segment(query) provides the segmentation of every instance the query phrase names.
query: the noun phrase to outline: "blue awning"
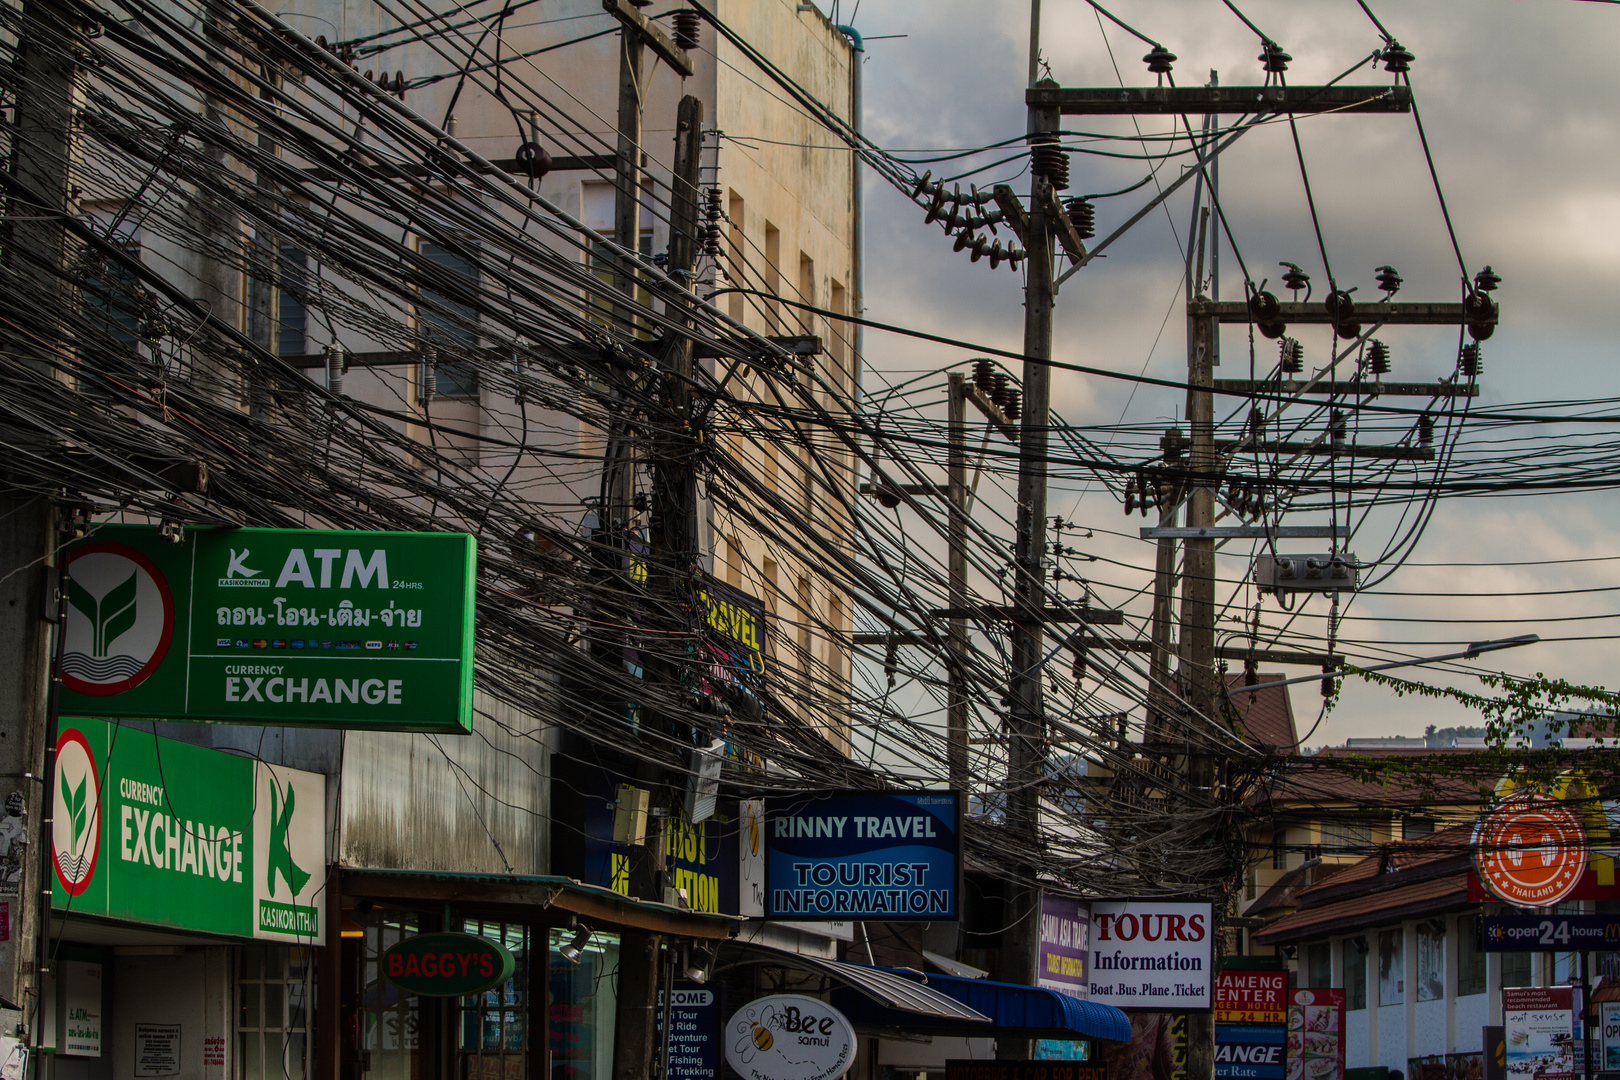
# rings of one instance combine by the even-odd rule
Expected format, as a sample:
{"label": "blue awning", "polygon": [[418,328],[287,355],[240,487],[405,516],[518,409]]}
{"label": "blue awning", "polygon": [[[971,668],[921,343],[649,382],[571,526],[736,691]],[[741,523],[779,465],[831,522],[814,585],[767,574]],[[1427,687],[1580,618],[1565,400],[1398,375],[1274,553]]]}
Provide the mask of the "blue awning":
{"label": "blue awning", "polygon": [[[1124,1042],[1131,1040],[1131,1024],[1127,1015],[1113,1006],[1085,1000],[1040,987],[896,970],[895,974],[904,975],[991,1018],[992,1027],[980,1030],[987,1036],[998,1030],[1039,1038],[1095,1038]],[[892,1013],[852,994],[845,995],[834,989],[834,1004],[856,1024],[917,1030],[916,1018]],[[969,1029],[960,1034],[977,1034]]]}

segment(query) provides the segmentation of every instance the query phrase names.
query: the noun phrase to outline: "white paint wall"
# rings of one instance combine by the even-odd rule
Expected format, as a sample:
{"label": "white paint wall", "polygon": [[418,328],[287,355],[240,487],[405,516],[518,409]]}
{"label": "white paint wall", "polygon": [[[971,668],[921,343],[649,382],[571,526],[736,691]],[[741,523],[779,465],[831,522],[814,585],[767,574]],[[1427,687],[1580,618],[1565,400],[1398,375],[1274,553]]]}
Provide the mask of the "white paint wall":
{"label": "white paint wall", "polygon": [[[144,1023],[181,1025],[181,1072],[176,1080],[224,1080],[233,1074],[231,1023],[231,948],[226,946],[177,946],[174,952],[154,955],[137,947],[115,949],[109,993],[111,1076],[128,1078],[134,1074],[135,1026]],[[205,1064],[205,1039],[223,1039],[223,1064]]]}

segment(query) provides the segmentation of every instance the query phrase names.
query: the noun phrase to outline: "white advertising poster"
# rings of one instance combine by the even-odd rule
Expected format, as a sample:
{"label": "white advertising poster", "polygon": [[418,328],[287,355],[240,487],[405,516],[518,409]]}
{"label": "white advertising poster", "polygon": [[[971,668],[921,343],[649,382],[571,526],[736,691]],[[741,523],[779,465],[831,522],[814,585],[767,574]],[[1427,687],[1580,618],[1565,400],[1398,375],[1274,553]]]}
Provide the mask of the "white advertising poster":
{"label": "white advertising poster", "polygon": [[101,1057],[103,967],[98,963],[67,961],[62,964],[64,993],[63,1007],[65,1012],[61,1053],[70,1056]]}
{"label": "white advertising poster", "polygon": [[1212,906],[1209,902],[1124,901],[1093,901],[1091,905],[1091,950],[1090,999],[1123,1009],[1166,1012],[1210,1008],[1213,961]]}
{"label": "white advertising poster", "polygon": [[1599,1067],[1600,1071],[1613,1071],[1620,1070],[1620,1002],[1604,1002],[1600,1004],[1601,1028],[1601,1045]]}
{"label": "white advertising poster", "polygon": [[856,1056],[856,1034],[848,1019],[836,1009],[818,999],[797,995],[775,995],[757,999],[735,1012],[722,1035],[727,1063],[745,1080],[835,1080],[850,1070]]}
{"label": "white advertising poster", "polygon": [[758,918],[764,914],[765,888],[764,831],[764,801],[759,798],[739,801],[739,875],[738,879],[739,914],[745,917]]}

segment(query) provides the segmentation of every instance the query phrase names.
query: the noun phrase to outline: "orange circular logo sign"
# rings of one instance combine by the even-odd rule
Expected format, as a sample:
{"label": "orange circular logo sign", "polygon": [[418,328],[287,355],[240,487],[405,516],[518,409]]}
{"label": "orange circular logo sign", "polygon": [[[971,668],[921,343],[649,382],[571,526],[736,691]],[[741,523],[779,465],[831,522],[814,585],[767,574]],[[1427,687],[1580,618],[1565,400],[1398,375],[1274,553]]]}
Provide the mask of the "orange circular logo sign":
{"label": "orange circular logo sign", "polygon": [[1577,885],[1587,866],[1586,834],[1580,819],[1562,803],[1539,793],[1513,796],[1482,817],[1474,832],[1476,866],[1482,882],[1499,900],[1521,906],[1547,907],[1565,898]]}

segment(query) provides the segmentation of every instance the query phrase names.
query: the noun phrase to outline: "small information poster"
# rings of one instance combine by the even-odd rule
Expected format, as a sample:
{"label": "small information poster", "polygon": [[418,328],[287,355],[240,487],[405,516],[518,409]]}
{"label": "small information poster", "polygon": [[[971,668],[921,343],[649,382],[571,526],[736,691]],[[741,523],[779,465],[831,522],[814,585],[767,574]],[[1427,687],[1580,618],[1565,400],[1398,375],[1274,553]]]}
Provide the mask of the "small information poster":
{"label": "small information poster", "polygon": [[1600,1004],[1601,1028],[1601,1053],[1598,1067],[1602,1071],[1613,1071],[1620,1070],[1620,1002],[1604,1002]]}
{"label": "small information poster", "polygon": [[1508,1075],[1521,1075],[1530,1080],[1573,1080],[1577,1067],[1575,1014],[1577,1006],[1575,988],[1565,987],[1512,988],[1503,990],[1506,1059]]}
{"label": "small information poster", "polygon": [[[719,1076],[721,1008],[717,992],[712,988],[692,983],[676,982],[668,1011],[670,1023],[668,1080],[715,1080]],[[665,1014],[660,993],[660,1006],[656,1021],[661,1025]]]}
{"label": "small information poster", "polygon": [[157,1077],[178,1075],[180,1071],[181,1036],[181,1024],[136,1024],[134,1030],[134,1075],[138,1077]]}
{"label": "small information poster", "polygon": [[1345,997],[1343,989],[1306,989],[1290,992],[1289,999],[1287,1029],[1287,1080],[1343,1080],[1345,1071],[1344,1011]]}
{"label": "small information poster", "polygon": [[63,975],[65,1020],[62,1053],[69,1056],[101,1057],[102,1001],[102,966],[98,963],[67,961],[62,965]]}
{"label": "small information poster", "polygon": [[1221,970],[1216,974],[1214,985],[1214,1018],[1216,1023],[1251,1024],[1284,1024],[1287,1005],[1288,975],[1283,971]]}

